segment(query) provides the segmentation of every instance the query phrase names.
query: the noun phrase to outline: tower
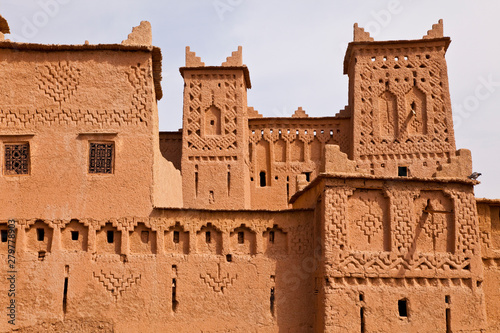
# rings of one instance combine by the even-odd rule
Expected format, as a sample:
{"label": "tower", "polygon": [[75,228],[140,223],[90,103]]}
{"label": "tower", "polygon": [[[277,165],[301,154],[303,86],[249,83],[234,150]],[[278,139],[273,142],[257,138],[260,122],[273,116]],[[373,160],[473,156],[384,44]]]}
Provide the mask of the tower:
{"label": "tower", "polygon": [[351,106],[353,131],[350,158],[356,160],[360,169],[373,175],[431,177],[441,165],[447,163],[451,157],[455,156],[455,147],[445,54],[450,42],[450,37],[443,37],[443,24],[441,19],[422,39],[416,40],[384,42],[375,41],[360,26],[354,25],[354,41],[349,44],[344,61],[344,73],[349,75],[349,105]]}
{"label": "tower", "polygon": [[189,208],[232,209],[250,208],[249,188],[248,155],[248,137],[247,100],[246,90],[251,87],[248,69],[242,63],[242,50],[241,46],[220,66],[206,66],[187,46],[186,51],[186,66],[180,69],[185,82],[184,91],[182,161],[184,206]]}

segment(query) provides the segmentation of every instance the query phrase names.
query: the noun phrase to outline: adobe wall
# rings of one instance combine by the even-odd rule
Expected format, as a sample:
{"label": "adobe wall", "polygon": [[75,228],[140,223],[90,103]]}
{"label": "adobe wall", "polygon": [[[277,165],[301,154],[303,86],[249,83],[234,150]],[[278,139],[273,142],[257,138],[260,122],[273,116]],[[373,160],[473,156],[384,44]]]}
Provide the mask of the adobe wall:
{"label": "adobe wall", "polygon": [[369,174],[381,176],[398,176],[398,167],[407,167],[409,176],[430,177],[444,164],[449,163],[451,158],[455,156],[455,143],[445,54],[450,42],[450,37],[443,37],[442,20],[420,40],[381,42],[375,41],[361,28],[354,26],[354,41],[350,43],[344,61],[344,73],[349,75],[349,105],[353,111],[353,141],[349,157],[357,162],[360,169]]}
{"label": "adobe wall", "polygon": [[[17,220],[17,289],[16,300],[18,307],[17,327],[23,332],[44,332],[50,327],[76,331],[85,327],[87,331],[122,332],[154,331],[171,332],[273,332],[284,330],[294,332],[311,332],[314,316],[311,272],[316,268],[310,224],[313,212],[309,210],[284,211],[279,213],[260,211],[237,212],[182,210],[156,210],[152,218],[88,219],[68,221],[50,220]],[[0,261],[6,263],[6,248],[0,242]],[[44,229],[44,241],[37,241],[37,229]],[[7,294],[7,284],[0,284],[0,294]],[[8,298],[1,297],[0,306],[6,309]],[[0,331],[8,330],[6,321],[0,321]],[[109,243],[108,230],[114,235],[113,243]],[[78,240],[72,240],[72,234],[78,230]]]}
{"label": "adobe wall", "polygon": [[[324,182],[316,182],[317,186],[324,184],[324,191],[315,191],[320,194],[312,203],[323,218],[315,220],[315,243],[322,243],[323,263],[315,275],[318,292],[316,330],[327,332],[347,332],[360,331],[362,321],[366,332],[426,332],[447,331],[475,332],[486,328],[485,297],[483,291],[483,274],[479,238],[479,226],[471,181],[458,181],[409,180],[402,182],[396,178],[383,179],[337,175],[324,177]],[[399,308],[404,305],[404,314]]]}
{"label": "adobe wall", "polygon": [[340,146],[344,151],[348,151],[350,138],[349,131],[350,120],[348,115],[319,118],[297,117],[290,118],[255,118],[249,120],[249,156],[251,201],[253,209],[286,209],[290,198],[294,195],[297,190],[298,175],[306,175],[306,184],[318,176],[321,171],[321,164],[324,159],[324,149],[326,144],[335,144]]}
{"label": "adobe wall", "polygon": [[500,200],[477,199],[477,205],[480,227],[482,255],[484,270],[484,288],[486,297],[485,301],[486,305],[486,312],[488,320],[488,331],[494,332],[500,330],[500,308],[498,301],[500,294],[498,287],[500,283]]}
{"label": "adobe wall", "polygon": [[[0,204],[2,208],[0,218],[57,218],[68,219],[77,217],[96,218],[124,215],[148,215],[152,208],[153,184],[153,167],[159,168],[158,129],[156,101],[158,91],[153,80],[153,48],[123,47],[119,45],[97,47],[88,45],[58,47],[28,44],[11,44],[5,41],[0,48],[1,59],[0,66],[0,139],[3,144],[16,143],[29,143],[29,175],[3,175],[0,179]],[[89,174],[89,142],[114,143],[114,158],[111,174]]]}

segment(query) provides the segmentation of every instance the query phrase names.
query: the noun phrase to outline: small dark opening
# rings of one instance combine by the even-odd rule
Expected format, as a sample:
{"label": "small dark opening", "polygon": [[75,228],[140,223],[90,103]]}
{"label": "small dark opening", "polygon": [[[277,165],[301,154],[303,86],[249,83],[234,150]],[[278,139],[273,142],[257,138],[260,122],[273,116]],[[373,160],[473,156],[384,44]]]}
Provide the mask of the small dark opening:
{"label": "small dark opening", "polygon": [[238,231],[238,242],[239,244],[243,244],[244,242],[244,232],[240,231],[239,233]]}
{"label": "small dark opening", "polygon": [[211,124],[213,126],[215,123],[214,119],[213,121],[212,119],[210,122],[210,126]]}
{"label": "small dark opening", "polygon": [[226,261],[228,262],[232,262],[232,255],[231,254],[227,254],[226,257]]}
{"label": "small dark opening", "polygon": [[177,310],[178,304],[179,303],[176,298],[176,278],[172,279],[172,310],[175,312]]}
{"label": "small dark opening", "polygon": [[179,243],[179,231],[174,231],[173,234],[173,242],[175,243]]}
{"label": "small dark opening", "polygon": [[402,317],[408,317],[407,299],[403,299],[398,301],[398,306],[399,316]]}
{"label": "small dark opening", "polygon": [[149,241],[149,231],[141,231],[141,241],[144,243],[148,243]]}
{"label": "small dark opening", "polygon": [[46,252],[44,251],[39,251],[38,254],[38,259],[41,261],[43,261],[45,257]]}
{"label": "small dark opening", "polygon": [[274,243],[275,239],[275,233],[274,231],[270,231],[269,234],[269,241],[270,243]]}
{"label": "small dark opening", "polygon": [[445,303],[449,304],[450,302],[450,297],[451,296],[447,295],[445,297]]}
{"label": "small dark opening", "polygon": [[451,333],[451,310],[450,308],[446,308],[445,312],[446,320],[446,333]]}
{"label": "small dark opening", "polygon": [[306,181],[309,182],[310,182],[311,176],[311,172],[306,172],[304,173],[306,177]]}
{"label": "small dark opening", "polygon": [[365,322],[364,307],[361,307],[360,310],[360,329],[361,333],[365,333],[366,332],[365,327]]}
{"label": "small dark opening", "polygon": [[205,236],[206,243],[211,243],[211,233],[210,231],[206,231]]}
{"label": "small dark opening", "polygon": [[364,301],[364,296],[361,292],[359,295],[359,301]]}
{"label": "small dark opening", "polygon": [[44,241],[44,229],[42,228],[37,228],[37,240],[40,241]]}
{"label": "small dark opening", "polygon": [[273,286],[270,291],[270,311],[273,317],[274,317],[275,313],[275,289]]}
{"label": "small dark opening", "polygon": [[1,242],[7,242],[8,236],[8,230],[1,230]]}
{"label": "small dark opening", "polygon": [[75,241],[78,240],[79,236],[79,232],[77,231],[71,231],[71,239]]}
{"label": "small dark opening", "polygon": [[114,231],[110,230],[108,230],[107,233],[107,242],[109,243],[113,243],[114,241]]}
{"label": "small dark opening", "polygon": [[266,185],[266,173],[263,171],[261,171],[259,175],[260,177],[260,185],[261,187],[265,187]]}
{"label": "small dark opening", "polygon": [[63,312],[66,313],[67,311],[67,301],[68,283],[68,277],[65,277],[64,283],[63,300]]}
{"label": "small dark opening", "polygon": [[408,168],[405,166],[399,166],[398,169],[398,176],[403,177],[407,177],[408,173]]}
{"label": "small dark opening", "polygon": [[198,194],[198,172],[195,172],[195,196],[199,195]]}

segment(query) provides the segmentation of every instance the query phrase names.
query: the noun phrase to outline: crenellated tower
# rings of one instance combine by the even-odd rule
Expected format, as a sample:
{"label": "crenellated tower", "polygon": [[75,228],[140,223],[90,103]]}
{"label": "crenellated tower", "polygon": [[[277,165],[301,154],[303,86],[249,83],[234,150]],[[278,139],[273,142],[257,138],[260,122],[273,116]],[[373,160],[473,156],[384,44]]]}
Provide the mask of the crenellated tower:
{"label": "crenellated tower", "polygon": [[179,69],[185,81],[183,120],[182,163],[184,207],[190,208],[219,209],[241,209],[250,208],[248,158],[248,146],[247,89],[251,88],[248,68],[242,62],[242,50],[241,46],[220,66],[206,66],[187,46],[186,51],[186,66]]}
{"label": "crenellated tower", "polygon": [[445,53],[450,43],[450,37],[443,37],[443,23],[441,19],[422,39],[416,40],[381,42],[373,40],[368,33],[356,25],[354,27],[354,41],[349,44],[344,61],[344,73],[349,75],[349,102],[352,112],[352,123],[353,131],[350,158],[356,160],[360,170],[373,175],[431,177],[442,165],[447,163],[456,155]]}

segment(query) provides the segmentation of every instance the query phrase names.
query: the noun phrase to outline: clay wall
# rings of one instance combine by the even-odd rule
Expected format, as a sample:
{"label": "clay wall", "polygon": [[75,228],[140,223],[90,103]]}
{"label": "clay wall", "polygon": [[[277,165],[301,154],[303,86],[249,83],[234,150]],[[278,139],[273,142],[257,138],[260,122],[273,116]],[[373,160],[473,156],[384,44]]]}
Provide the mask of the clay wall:
{"label": "clay wall", "polygon": [[[2,166],[0,204],[3,208],[0,212],[0,218],[71,218],[76,217],[97,218],[133,214],[147,214],[152,210],[153,164],[159,155],[158,142],[156,96],[153,78],[153,62],[151,50],[130,49],[128,53],[120,51],[119,45],[98,50],[95,46],[70,46],[53,49],[47,46],[17,44],[11,47],[3,43],[0,49],[1,58],[0,65],[0,139],[2,146]],[[5,150],[11,144],[28,144],[27,174],[11,173],[5,168]],[[95,173],[91,172],[90,159],[91,143],[112,145],[111,151],[106,151],[107,168],[96,166]]]}
{"label": "clay wall", "polygon": [[205,68],[201,67],[184,67],[182,71],[185,82],[184,100],[182,164],[184,207],[195,208],[224,209],[237,209],[250,208],[248,165],[244,162],[248,157],[247,133],[248,129],[246,111],[247,107],[246,94],[248,76],[245,71],[246,67],[211,67]]}
{"label": "clay wall", "polygon": [[316,287],[319,291],[318,314],[315,330],[328,332],[349,331],[359,331],[362,321],[366,332],[376,331],[383,317],[383,331],[407,331],[430,332],[452,330],[473,331],[486,326],[486,316],[484,307],[483,276],[479,238],[479,225],[471,182],[408,181],[403,183],[395,179],[370,179],[362,177],[346,177],[345,179],[325,178],[324,192],[313,203],[318,211],[324,211],[322,220],[316,220],[315,235],[322,245],[324,262],[316,274]]}
{"label": "clay wall", "polygon": [[[420,40],[385,42],[373,42],[372,38],[357,39],[349,44],[344,63],[344,73],[349,75],[349,104],[353,112],[353,138],[350,158],[356,160],[360,169],[372,175],[389,176],[398,176],[400,166],[406,168],[409,176],[420,177],[431,177],[441,165],[449,163],[451,158],[455,156],[455,146],[445,53],[450,41],[449,37],[443,37],[441,28],[441,35],[437,34]],[[360,28],[355,27],[355,36]]]}
{"label": "clay wall", "polygon": [[306,175],[306,184],[316,178],[320,172],[321,162],[324,158],[324,148],[326,144],[336,144],[346,151],[349,149],[349,117],[344,116],[340,117],[316,118],[255,118],[249,120],[249,142],[250,184],[252,205],[252,209],[287,209],[289,200],[297,190],[297,175]]}
{"label": "clay wall", "polygon": [[[278,212],[253,211],[241,212],[178,210],[155,210],[152,218],[141,218],[62,220],[16,220],[18,269],[16,298],[19,314],[17,325],[22,332],[41,331],[45,327],[57,327],[61,330],[72,330],[134,332],[156,331],[169,332],[275,332],[279,330],[298,332],[311,332],[313,313],[312,271],[316,265],[312,244],[312,226],[309,222],[314,214],[312,210],[301,210]],[[36,229],[46,229],[44,240],[37,240]],[[0,261],[7,261],[6,251],[0,242]],[[8,297],[1,297],[0,306],[6,309]],[[7,294],[7,284],[0,284],[0,294]],[[0,321],[0,331],[8,329],[6,321]],[[1,222],[0,229],[6,229],[5,221]],[[79,231],[78,237],[70,231]]]}
{"label": "clay wall", "polygon": [[488,322],[488,331],[494,332],[500,330],[500,308],[498,301],[500,294],[498,287],[500,280],[500,200],[477,199],[477,205],[480,228],[481,243],[481,247],[484,270],[484,287],[486,299],[486,311]]}
{"label": "clay wall", "polygon": [[159,136],[160,144],[160,150],[164,158],[171,162],[177,170],[181,170],[182,145],[182,130],[177,132],[160,132]]}

